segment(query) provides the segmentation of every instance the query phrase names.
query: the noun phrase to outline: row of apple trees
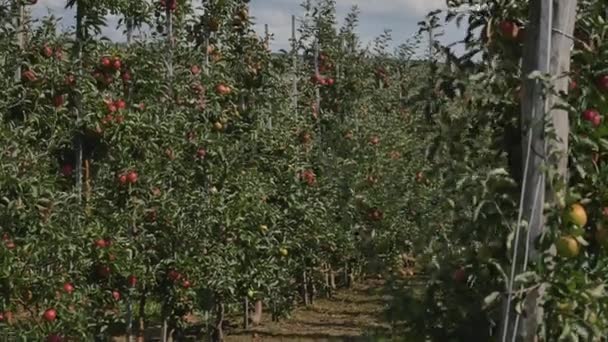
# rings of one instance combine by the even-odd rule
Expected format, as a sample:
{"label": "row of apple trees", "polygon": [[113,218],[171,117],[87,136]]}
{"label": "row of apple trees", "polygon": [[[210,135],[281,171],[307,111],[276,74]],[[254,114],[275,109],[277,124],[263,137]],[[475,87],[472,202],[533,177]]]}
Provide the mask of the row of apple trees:
{"label": "row of apple trees", "polygon": [[[522,93],[524,42],[530,24],[528,20],[529,2],[484,1],[482,7],[472,1],[449,1],[447,11],[430,13],[429,23],[464,23],[465,37],[460,43],[465,53],[455,57],[447,47],[436,44],[447,62],[438,65],[436,82],[422,90],[440,89],[432,120],[437,127],[434,160],[440,165],[436,174],[443,187],[443,194],[452,209],[445,213],[449,220],[445,237],[438,236],[429,243],[427,270],[432,278],[426,291],[406,291],[399,306],[409,308],[400,311],[400,316],[412,319],[414,334],[442,340],[487,340],[498,336],[504,321],[504,307],[510,274],[524,168],[522,157],[526,142],[522,140],[522,127],[526,127],[520,120]],[[543,309],[536,333],[543,340],[603,340],[606,336],[605,298],[606,246],[606,174],[605,170],[606,140],[606,97],[608,82],[605,59],[605,8],[597,2],[579,0],[574,36],[567,35],[573,44],[571,72],[558,76],[569,80],[568,91],[559,93],[546,88],[562,100],[558,107],[567,109],[570,123],[569,174],[564,197],[545,204],[547,223],[543,235],[532,244],[540,251],[540,257],[530,259],[527,272],[515,279],[512,308],[523,310],[524,316],[533,314],[520,305],[527,294],[542,289],[538,307]],[[548,168],[549,180],[554,169]],[[525,256],[519,252],[519,263]]]}
{"label": "row of apple trees", "polygon": [[[359,269],[381,270],[402,253],[411,253],[437,231],[424,229],[441,217],[439,185],[426,176],[434,167],[426,161],[428,133],[417,118],[420,103],[408,98],[409,84],[416,83],[429,68],[412,62],[413,47],[405,44],[396,55],[388,52],[390,34],[381,36],[370,50],[356,38],[357,12],[353,11],[338,30],[334,0],[303,3],[305,13],[291,52],[271,54],[266,40],[254,33],[247,0],[193,2],[187,1],[68,0],[65,5],[75,22],[75,30],[59,33],[59,20],[51,17],[35,22],[24,20],[22,8],[31,9],[35,1],[2,1],[0,124],[0,299],[0,334],[53,341],[107,337],[111,334],[142,335],[150,320],[148,307],[157,307],[163,335],[181,336],[190,324],[204,322],[203,329],[221,341],[226,320],[241,309],[246,298],[278,317],[288,313],[299,300],[312,298],[352,279]],[[108,14],[118,15],[128,42],[118,44],[99,37]],[[138,36],[141,28],[151,29]]]}

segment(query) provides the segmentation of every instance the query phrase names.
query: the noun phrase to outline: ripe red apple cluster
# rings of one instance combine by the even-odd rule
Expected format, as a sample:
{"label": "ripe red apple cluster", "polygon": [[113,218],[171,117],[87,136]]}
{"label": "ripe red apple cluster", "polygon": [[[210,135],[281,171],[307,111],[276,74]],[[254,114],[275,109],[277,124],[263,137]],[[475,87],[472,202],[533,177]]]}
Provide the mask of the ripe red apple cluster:
{"label": "ripe red apple cluster", "polygon": [[167,1],[168,1],[169,8],[171,11],[175,11],[177,7],[177,0],[161,0],[159,2],[161,7],[165,9],[167,5]]}
{"label": "ripe red apple cluster", "polygon": [[187,289],[191,287],[191,283],[184,275],[179,272],[175,270],[170,270],[167,274],[168,279],[175,284],[179,282],[181,279],[181,284],[183,288]]}
{"label": "ripe red apple cluster", "polygon": [[323,52],[319,52],[319,73],[333,72],[332,71],[334,70],[334,65],[327,54]]}
{"label": "ripe red apple cluster", "polygon": [[601,123],[602,119],[600,114],[598,110],[593,108],[592,108],[585,110],[583,113],[583,119],[586,121],[590,122],[594,127],[598,127]]}
{"label": "ripe red apple cluster", "polygon": [[310,169],[306,170],[305,170],[300,174],[300,178],[310,186],[312,186],[316,184],[316,175],[314,171]]}
{"label": "ripe red apple cluster", "polygon": [[41,54],[46,58],[50,58],[54,56],[56,60],[62,60],[63,58],[63,50],[61,47],[57,47],[54,49],[47,44],[44,44],[42,48],[41,49]]}
{"label": "ripe red apple cluster", "polygon": [[109,100],[105,101],[109,113],[102,119],[102,124],[106,125],[112,122],[119,124],[124,122],[124,115],[112,115],[115,113],[122,110],[126,109],[127,105],[123,99],[119,99],[115,101]]}
{"label": "ripe red apple cluster", "polygon": [[232,89],[228,85],[221,83],[216,86],[216,93],[220,95],[227,95],[231,93],[232,91]]}
{"label": "ripe red apple cluster", "polygon": [[120,58],[115,56],[113,57],[103,56],[105,57],[101,57],[99,65],[93,72],[93,77],[101,84],[108,86],[113,83],[116,71],[121,73],[121,78],[125,84],[131,81],[131,75],[129,71],[125,69],[122,62]]}
{"label": "ripe red apple cluster", "polygon": [[132,170],[125,173],[120,174],[118,178],[120,185],[133,184],[137,183],[138,179],[138,174],[136,171]]}
{"label": "ripe red apple cluster", "polygon": [[312,76],[312,82],[317,85],[327,86],[331,86],[334,85],[335,82],[333,78],[327,78],[318,73],[316,73],[316,74]]}
{"label": "ripe red apple cluster", "polygon": [[96,247],[101,248],[107,248],[111,246],[112,244],[111,240],[102,238],[97,240],[94,243]]}

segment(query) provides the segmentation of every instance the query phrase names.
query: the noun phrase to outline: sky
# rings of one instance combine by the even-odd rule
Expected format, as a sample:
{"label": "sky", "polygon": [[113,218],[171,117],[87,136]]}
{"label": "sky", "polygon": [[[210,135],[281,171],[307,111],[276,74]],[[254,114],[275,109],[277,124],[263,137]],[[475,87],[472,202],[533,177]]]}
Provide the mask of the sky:
{"label": "sky", "polygon": [[[341,23],[345,15],[354,4],[360,8],[360,24],[358,32],[363,42],[369,42],[389,28],[392,32],[393,46],[401,44],[417,32],[417,23],[430,11],[437,9],[444,8],[446,0],[336,0],[338,18]],[[250,13],[253,17],[259,34],[263,33],[265,23],[274,37],[270,47],[274,50],[287,49],[289,45],[289,38],[291,34],[291,15],[301,16],[304,12],[300,6],[301,0],[250,0]],[[73,25],[73,13],[64,10],[65,0],[40,0],[32,9],[32,14],[35,19],[50,13],[63,18],[62,25],[66,29]],[[118,17],[108,17],[108,26],[103,33],[111,39],[119,41],[124,40],[123,34],[115,29]],[[447,27],[445,31],[445,35],[441,40],[448,43],[458,40],[462,35],[462,31],[453,27]]]}

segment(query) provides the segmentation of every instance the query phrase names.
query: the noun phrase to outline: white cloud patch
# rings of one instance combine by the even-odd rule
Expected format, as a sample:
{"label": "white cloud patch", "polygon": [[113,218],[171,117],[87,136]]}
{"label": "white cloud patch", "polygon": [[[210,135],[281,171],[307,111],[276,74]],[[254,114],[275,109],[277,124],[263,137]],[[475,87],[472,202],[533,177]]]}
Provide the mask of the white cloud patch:
{"label": "white cloud patch", "polygon": [[338,6],[351,6],[355,5],[359,7],[362,12],[377,15],[401,15],[405,17],[422,16],[433,10],[446,8],[445,7],[446,0],[337,0]]}
{"label": "white cloud patch", "polygon": [[[417,30],[416,23],[424,17],[429,11],[445,7],[445,0],[336,0],[338,20],[341,24],[343,16],[355,5],[358,6],[361,12],[359,33],[364,41],[369,41],[382,32],[384,28],[393,30],[396,44],[403,42]],[[303,10],[300,6],[302,0],[257,0],[251,2],[251,13],[255,18],[255,29],[262,37],[264,33],[264,27],[266,23],[273,38],[271,44],[272,50],[289,49],[289,40],[291,36],[291,15],[301,16]],[[65,0],[39,0],[37,5],[29,7],[34,18],[39,18],[49,14],[62,18],[60,28],[64,30],[74,30],[74,10],[65,10]],[[116,30],[118,17],[110,15],[107,19],[107,26],[103,28],[103,35],[115,41],[125,41],[122,29]]]}

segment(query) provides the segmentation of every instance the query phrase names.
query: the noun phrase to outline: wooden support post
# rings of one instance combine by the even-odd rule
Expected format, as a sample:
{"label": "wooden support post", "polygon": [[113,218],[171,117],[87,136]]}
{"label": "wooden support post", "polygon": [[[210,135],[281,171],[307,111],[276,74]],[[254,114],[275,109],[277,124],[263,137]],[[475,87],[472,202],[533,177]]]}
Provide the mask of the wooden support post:
{"label": "wooden support post", "polygon": [[302,283],[302,290],[303,294],[302,294],[304,301],[304,305],[307,306],[309,305],[308,285],[308,282],[306,268],[304,268],[302,275],[303,276]]}
{"label": "wooden support post", "polygon": [[[21,1],[15,1],[13,3],[14,8],[13,9],[16,15],[15,20],[15,25],[17,32],[16,31],[17,44],[20,50],[23,50],[25,47],[25,22],[26,20],[25,7]],[[15,79],[18,83],[21,79],[21,67],[22,66],[18,65],[15,71]]]}
{"label": "wooden support post", "polygon": [[[529,222],[526,234],[515,234],[519,247],[514,249],[517,257],[513,259],[511,282],[515,273],[526,272],[528,258],[537,259],[540,253],[534,249],[534,242],[542,233],[544,225],[544,214],[543,210],[545,202],[555,202],[556,198],[565,195],[556,193],[566,190],[559,182],[567,182],[567,160],[569,125],[567,111],[553,108],[558,100],[554,95],[543,96],[542,83],[527,77],[531,72],[537,71],[550,75],[556,91],[568,91],[568,80],[566,75],[570,68],[570,54],[575,21],[577,4],[577,0],[536,0],[530,2],[529,17],[530,26],[527,30],[523,60],[523,82],[524,96],[521,106],[523,159],[525,167],[522,184],[521,222]],[[543,318],[543,312],[538,302],[545,288],[538,288],[527,294],[524,305],[525,317],[517,315],[513,309],[512,299],[509,292],[505,307],[505,315],[501,329],[501,341],[517,341],[531,342],[545,339],[537,335],[538,324]],[[545,174],[543,170],[545,166],[556,168],[558,179],[545,179]],[[547,123],[554,128],[558,141],[550,141],[546,139]],[[558,157],[549,159],[545,157],[551,153]],[[509,290],[513,293],[512,282]]]}
{"label": "wooden support post", "polygon": [[171,8],[172,7],[167,5],[165,13],[166,13],[166,21],[167,43],[168,46],[167,51],[167,78],[170,94],[172,98],[173,95],[173,86],[172,84],[174,72],[173,61],[173,50],[174,46],[173,31],[173,18]]}
{"label": "wooden support post", "polygon": [[[319,70],[319,58],[320,52],[319,41],[315,39],[314,46],[314,67],[315,75],[317,75],[320,73]],[[320,92],[319,87],[315,87],[315,98],[317,109],[318,111],[320,108]]]}
{"label": "wooden support post", "polygon": [[292,70],[293,74],[292,79],[292,100],[294,111],[294,113],[297,117],[298,111],[298,88],[297,84],[298,76],[297,64],[298,54],[298,48],[296,38],[296,19],[295,15],[292,15],[292,39],[291,37],[292,43]]}
{"label": "wooden support post", "polygon": [[249,329],[249,301],[247,296],[246,295],[244,299],[243,314],[243,319],[244,317],[243,326],[245,330]]}
{"label": "wooden support post", "polygon": [[265,24],[265,30],[264,28],[265,36],[264,38],[265,44],[266,49],[270,50],[270,37],[269,28],[268,24]]}

